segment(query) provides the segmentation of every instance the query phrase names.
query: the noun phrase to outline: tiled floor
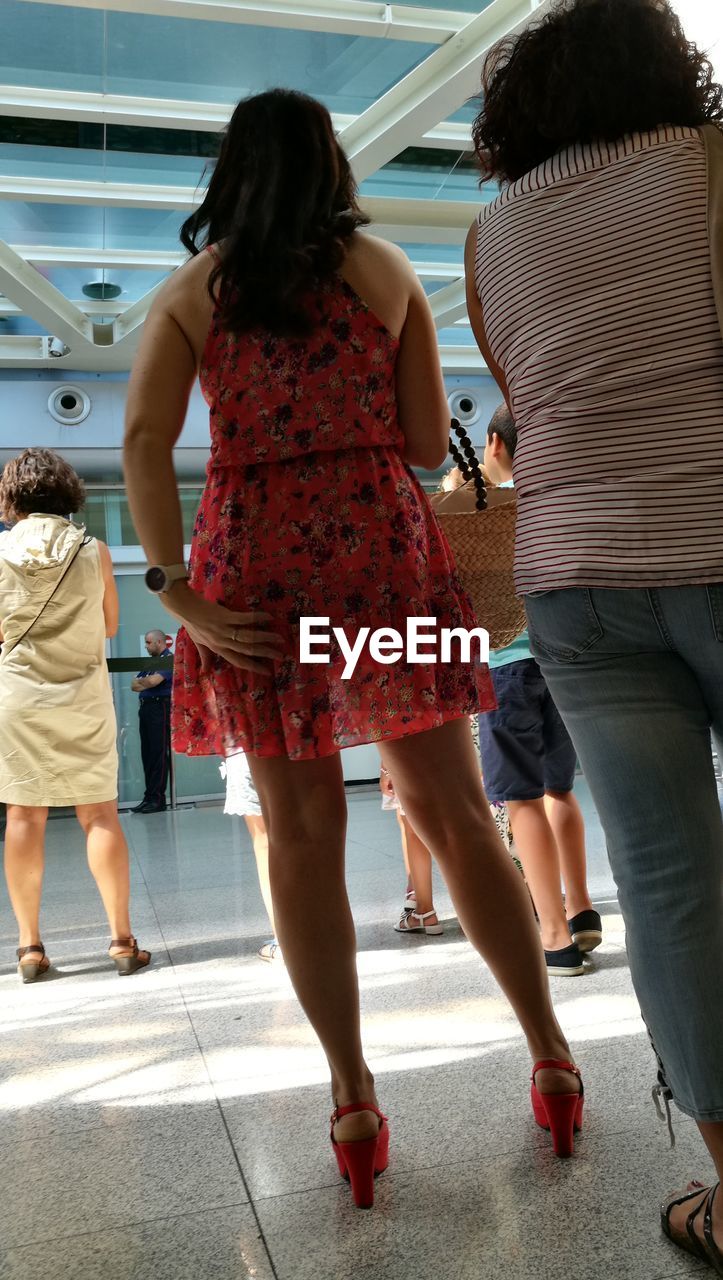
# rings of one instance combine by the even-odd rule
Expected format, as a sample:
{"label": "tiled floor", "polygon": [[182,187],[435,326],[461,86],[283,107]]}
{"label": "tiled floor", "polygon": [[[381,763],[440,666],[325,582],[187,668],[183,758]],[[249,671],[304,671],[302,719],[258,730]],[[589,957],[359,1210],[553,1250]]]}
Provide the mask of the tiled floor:
{"label": "tiled floor", "polygon": [[[245,827],[214,809],[124,819],[132,849],[135,930],[155,955],[152,970],[120,983],[104,957],[107,932],[72,819],[50,823],[43,938],[57,968],[52,978],[24,989],[12,970],[13,920],[5,896],[1,901],[0,1038],[0,1280],[270,1280],[492,1280],[598,1279],[661,1280],[707,1273],[660,1238],[656,1216],[661,1195],[710,1170],[694,1125],[679,1117],[674,1151],[651,1106],[652,1063],[629,980],[621,927],[599,830],[582,785],[579,791],[589,817],[590,881],[605,916],[606,939],[584,979],[554,979],[556,1005],[585,1073],[589,1099],[587,1123],[573,1162],[557,1162],[527,1110],[528,1065],[519,1032],[496,987],[451,920],[440,939],[402,938],[391,930],[404,886],[396,823],[371,792],[351,795],[348,876],[357,925],[366,1042],[382,1100],[392,1120],[392,1166],[378,1184],[374,1212],[355,1212],[327,1148],[325,1127],[330,1106],[322,1055],[299,1012],[283,969],[257,960],[255,951],[267,934]],[[437,907],[449,915],[449,903],[440,887]]]}

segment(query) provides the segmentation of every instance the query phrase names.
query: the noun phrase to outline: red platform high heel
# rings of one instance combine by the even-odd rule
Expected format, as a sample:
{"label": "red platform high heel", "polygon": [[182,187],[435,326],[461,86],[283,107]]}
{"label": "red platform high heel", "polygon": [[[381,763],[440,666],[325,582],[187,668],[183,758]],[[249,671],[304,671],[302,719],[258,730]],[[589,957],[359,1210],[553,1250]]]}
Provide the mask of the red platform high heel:
{"label": "red platform high heel", "polygon": [[[539,1126],[551,1132],[555,1154],[559,1157],[571,1157],[574,1153],[574,1134],[582,1129],[584,1102],[584,1088],[579,1068],[570,1062],[559,1060],[541,1060],[535,1064],[532,1073],[531,1098],[535,1121]],[[567,1071],[575,1075],[580,1081],[581,1088],[579,1093],[543,1094],[539,1091],[535,1082],[536,1073],[541,1069],[555,1068]]]}
{"label": "red platform high heel", "polygon": [[[387,1119],[375,1105],[367,1102],[359,1102],[335,1108],[332,1114],[330,1137],[340,1174],[344,1179],[349,1181],[355,1205],[360,1208],[372,1208],[374,1200],[374,1179],[388,1167],[389,1130]],[[370,1110],[376,1114],[380,1122],[377,1135],[368,1139],[344,1142],[337,1141],[334,1136],[334,1126],[337,1121],[348,1114]]]}

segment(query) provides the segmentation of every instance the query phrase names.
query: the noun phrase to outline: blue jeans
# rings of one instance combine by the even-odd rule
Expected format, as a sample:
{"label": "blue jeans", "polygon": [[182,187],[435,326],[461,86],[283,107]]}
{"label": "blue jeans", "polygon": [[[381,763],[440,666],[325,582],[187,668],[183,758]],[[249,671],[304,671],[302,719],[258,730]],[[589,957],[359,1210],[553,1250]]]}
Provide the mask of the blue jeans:
{"label": "blue jeans", "polygon": [[723,741],[723,584],[719,585],[648,589],[561,589],[525,596],[531,646],[574,743],[602,823],[626,929],[632,979],[665,1079],[679,1108],[699,1121],[723,1122],[723,825],[712,761],[711,730]]}

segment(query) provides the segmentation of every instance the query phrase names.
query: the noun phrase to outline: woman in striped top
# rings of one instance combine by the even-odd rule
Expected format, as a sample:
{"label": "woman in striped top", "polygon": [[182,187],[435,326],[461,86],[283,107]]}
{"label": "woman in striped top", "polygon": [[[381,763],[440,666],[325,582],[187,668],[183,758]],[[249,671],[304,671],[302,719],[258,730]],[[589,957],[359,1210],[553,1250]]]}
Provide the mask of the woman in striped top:
{"label": "woman in striped top", "polygon": [[[573,0],[492,51],[483,72],[484,103],[473,130],[483,178],[498,180],[501,190],[471,227],[465,251],[469,310],[477,340],[519,427],[514,476],[518,494],[517,587],[526,599],[532,648],[576,746],[604,826],[626,926],[632,976],[661,1067],[657,1094],[696,1119],[721,1178],[723,1171],[723,830],[712,761],[710,729],[723,737],[723,342],[713,283],[707,216],[712,128],[723,119],[723,93],[704,57],[686,41],[678,20],[663,0]],[[663,1229],[723,1273],[723,1191],[696,1191],[664,1208]]]}

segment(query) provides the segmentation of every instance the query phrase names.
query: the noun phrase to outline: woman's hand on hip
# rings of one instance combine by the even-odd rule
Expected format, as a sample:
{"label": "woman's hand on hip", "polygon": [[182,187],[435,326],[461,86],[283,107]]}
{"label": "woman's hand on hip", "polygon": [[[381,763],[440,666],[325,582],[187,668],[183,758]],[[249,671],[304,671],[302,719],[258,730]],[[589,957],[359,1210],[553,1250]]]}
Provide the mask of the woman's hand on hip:
{"label": "woman's hand on hip", "polygon": [[261,612],[240,612],[207,600],[182,580],[174,584],[163,596],[165,607],[184,624],[186,630],[199,652],[202,672],[210,671],[212,655],[218,655],[231,665],[261,674],[273,674],[273,661],[279,661],[284,655],[281,637],[264,628],[272,620],[269,614]]}

